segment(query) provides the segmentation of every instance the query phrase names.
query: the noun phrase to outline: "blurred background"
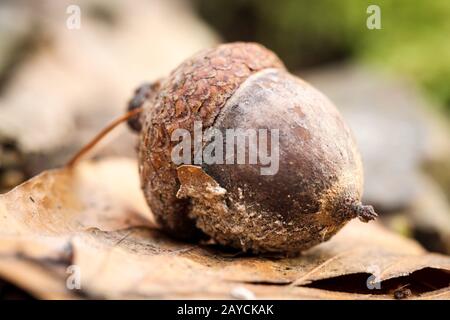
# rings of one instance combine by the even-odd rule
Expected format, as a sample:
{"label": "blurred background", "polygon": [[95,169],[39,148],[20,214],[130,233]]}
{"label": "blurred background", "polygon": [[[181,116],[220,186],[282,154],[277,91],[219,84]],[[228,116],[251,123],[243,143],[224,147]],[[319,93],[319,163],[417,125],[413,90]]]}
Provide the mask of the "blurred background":
{"label": "blurred background", "polygon": [[[400,0],[396,1],[332,0],[309,1],[305,0],[214,0],[52,1],[2,1],[0,5],[0,192],[5,192],[42,170],[60,166],[109,121],[123,113],[134,89],[142,83],[165,76],[184,59],[199,50],[227,41],[257,41],[275,51],[285,62],[290,71],[309,81],[333,100],[353,129],[363,156],[365,169],[365,202],[374,204],[384,224],[395,231],[418,240],[429,250],[450,254],[450,0]],[[134,157],[134,137],[124,127],[112,134],[96,151],[96,156],[122,155]],[[367,11],[370,5],[378,5],[381,30],[368,28],[368,19],[373,19],[373,11]]]}

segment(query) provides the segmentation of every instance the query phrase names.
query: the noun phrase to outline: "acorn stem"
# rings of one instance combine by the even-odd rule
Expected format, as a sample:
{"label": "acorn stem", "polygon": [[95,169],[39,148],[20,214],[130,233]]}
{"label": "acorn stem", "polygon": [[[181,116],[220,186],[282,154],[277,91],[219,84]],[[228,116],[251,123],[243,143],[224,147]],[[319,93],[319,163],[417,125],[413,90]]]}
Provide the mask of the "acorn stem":
{"label": "acorn stem", "polygon": [[378,216],[373,207],[374,206],[368,205],[363,205],[359,202],[352,205],[353,212],[354,212],[359,219],[363,222],[368,222],[377,218]]}
{"label": "acorn stem", "polygon": [[123,115],[118,118],[114,120],[104,128],[88,143],[83,147],[72,157],[70,161],[67,162],[66,167],[71,168],[88,152],[100,141],[110,132],[120,124],[135,116],[143,111],[143,108],[137,108],[129,111]]}

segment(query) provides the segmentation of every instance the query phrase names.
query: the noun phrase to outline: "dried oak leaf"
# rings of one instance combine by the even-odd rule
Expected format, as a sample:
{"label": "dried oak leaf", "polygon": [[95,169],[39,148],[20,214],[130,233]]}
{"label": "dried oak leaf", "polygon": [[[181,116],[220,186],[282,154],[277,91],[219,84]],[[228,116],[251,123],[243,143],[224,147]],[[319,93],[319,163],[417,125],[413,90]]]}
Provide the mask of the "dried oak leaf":
{"label": "dried oak leaf", "polygon": [[[450,298],[450,257],[428,253],[415,242],[392,233],[375,224],[350,223],[331,240],[309,250],[294,258],[249,255],[207,244],[182,243],[172,240],[157,230],[140,191],[136,162],[129,159],[110,159],[97,162],[83,162],[72,170],[61,169],[45,172],[0,197],[0,277],[39,298],[225,298],[326,299],[384,299],[404,297],[402,289],[412,291],[408,298],[435,299]],[[70,266],[76,266],[81,288],[71,290],[70,282],[74,274]]]}

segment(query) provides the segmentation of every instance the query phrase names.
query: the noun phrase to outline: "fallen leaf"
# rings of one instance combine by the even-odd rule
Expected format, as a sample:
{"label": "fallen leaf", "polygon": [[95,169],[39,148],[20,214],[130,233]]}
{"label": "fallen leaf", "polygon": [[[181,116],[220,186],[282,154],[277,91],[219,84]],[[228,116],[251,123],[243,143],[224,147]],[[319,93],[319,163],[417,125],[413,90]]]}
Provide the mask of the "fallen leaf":
{"label": "fallen leaf", "polygon": [[[415,242],[390,232],[376,223],[364,224],[354,220],[329,241],[304,252],[299,257],[255,256],[209,244],[185,243],[173,240],[158,230],[144,200],[140,189],[136,161],[116,158],[93,162],[84,162],[72,169],[61,169],[45,172],[0,197],[0,277],[39,298],[96,298],[115,299],[146,298],[254,298],[295,299],[394,299],[404,287],[412,291],[410,298],[431,299],[450,298],[450,257],[429,253]],[[81,288],[71,290],[67,282],[74,279],[70,266],[77,266]]]}

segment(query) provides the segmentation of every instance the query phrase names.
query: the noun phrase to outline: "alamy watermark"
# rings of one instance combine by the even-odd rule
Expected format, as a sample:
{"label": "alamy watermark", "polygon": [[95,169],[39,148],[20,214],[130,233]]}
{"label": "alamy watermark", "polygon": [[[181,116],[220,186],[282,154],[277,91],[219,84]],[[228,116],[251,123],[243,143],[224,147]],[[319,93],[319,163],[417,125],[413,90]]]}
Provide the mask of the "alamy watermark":
{"label": "alamy watermark", "polygon": [[81,290],[81,268],[77,265],[71,265],[66,269],[66,273],[69,275],[66,280],[66,285],[67,289],[72,290]]}
{"label": "alamy watermark", "polygon": [[366,285],[369,290],[373,290],[375,289],[380,290],[381,288],[381,270],[379,266],[377,265],[371,265],[367,268],[367,272],[372,274],[368,278],[366,282]]}
{"label": "alamy watermark", "polygon": [[69,15],[66,20],[66,25],[67,29],[72,30],[77,30],[81,28],[81,8],[77,5],[68,5],[66,9],[66,13]]}
{"label": "alamy watermark", "polygon": [[381,26],[381,10],[379,6],[377,5],[369,5],[366,10],[366,13],[369,14],[369,15],[366,21],[366,25],[369,30],[379,29],[383,28]]}
{"label": "alamy watermark", "polygon": [[179,128],[174,131],[171,136],[171,140],[179,143],[172,149],[171,158],[175,165],[188,164],[224,164],[228,165],[235,164],[258,164],[261,166],[260,171],[260,175],[275,175],[279,169],[279,129],[244,129],[240,128],[219,130],[215,128],[207,128],[204,133],[201,121],[194,121],[193,137],[188,130]]}

